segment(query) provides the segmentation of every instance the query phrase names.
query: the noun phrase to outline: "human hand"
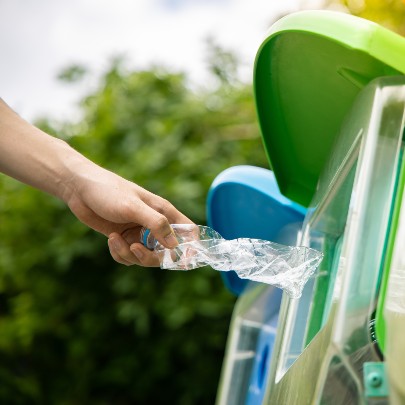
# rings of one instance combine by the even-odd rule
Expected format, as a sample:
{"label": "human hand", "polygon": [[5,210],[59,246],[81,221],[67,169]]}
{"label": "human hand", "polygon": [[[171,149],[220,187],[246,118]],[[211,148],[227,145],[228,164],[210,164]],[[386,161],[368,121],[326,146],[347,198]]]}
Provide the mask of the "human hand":
{"label": "human hand", "polygon": [[108,244],[111,255],[117,262],[127,265],[137,264],[144,266],[159,266],[158,257],[140,243],[140,232],[143,227],[149,228],[156,239],[164,246],[168,248],[176,247],[178,243],[171,227],[171,223],[193,223],[166,200],[121,177],[90,162],[89,166],[71,179],[69,189],[73,191],[64,195],[64,199],[71,210],[79,220],[93,229],[109,237]]}
{"label": "human hand", "polygon": [[137,264],[145,266],[158,266],[159,262],[157,257],[140,243],[140,231],[143,226],[149,228],[157,240],[166,247],[171,248],[178,244],[169,223],[193,223],[167,201],[109,171],[104,169],[87,159],[64,142],[45,133],[22,119],[0,99],[0,171],[12,177],[55,196],[63,200],[83,223],[109,237],[108,242],[111,254],[115,260],[126,265]]}

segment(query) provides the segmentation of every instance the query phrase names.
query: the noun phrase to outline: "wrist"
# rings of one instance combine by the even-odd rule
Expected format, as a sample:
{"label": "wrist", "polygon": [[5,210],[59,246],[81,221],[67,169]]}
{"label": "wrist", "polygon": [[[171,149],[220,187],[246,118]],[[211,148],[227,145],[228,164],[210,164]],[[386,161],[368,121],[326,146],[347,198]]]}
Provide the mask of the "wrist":
{"label": "wrist", "polygon": [[95,164],[86,158],[74,149],[65,142],[63,144],[60,159],[61,165],[61,169],[58,175],[58,180],[56,186],[56,196],[66,203],[68,204],[71,200],[81,194],[82,190],[82,186],[85,182],[86,177],[91,176],[92,168]]}

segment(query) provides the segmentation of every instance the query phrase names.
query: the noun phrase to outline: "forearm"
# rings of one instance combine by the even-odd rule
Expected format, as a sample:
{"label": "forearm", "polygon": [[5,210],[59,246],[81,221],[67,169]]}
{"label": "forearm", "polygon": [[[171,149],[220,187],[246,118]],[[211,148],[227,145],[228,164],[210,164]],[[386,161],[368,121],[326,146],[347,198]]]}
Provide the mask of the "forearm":
{"label": "forearm", "polygon": [[0,99],[0,171],[27,184],[66,200],[71,192],[71,178],[76,167],[89,165],[91,163],[63,141],[47,134],[26,122],[13,111]]}
{"label": "forearm", "polygon": [[49,135],[31,125],[18,116],[0,98],[0,171],[21,181],[55,196],[63,200],[80,221],[95,230],[109,237],[109,245],[112,257],[119,262],[128,265],[137,263],[146,266],[155,266],[159,264],[156,256],[139,243],[139,230],[143,227],[149,228],[157,240],[167,248],[173,248],[178,244],[170,224],[175,223],[190,223],[192,222],[168,202],[133,183],[95,164],[77,152],[65,142]]}

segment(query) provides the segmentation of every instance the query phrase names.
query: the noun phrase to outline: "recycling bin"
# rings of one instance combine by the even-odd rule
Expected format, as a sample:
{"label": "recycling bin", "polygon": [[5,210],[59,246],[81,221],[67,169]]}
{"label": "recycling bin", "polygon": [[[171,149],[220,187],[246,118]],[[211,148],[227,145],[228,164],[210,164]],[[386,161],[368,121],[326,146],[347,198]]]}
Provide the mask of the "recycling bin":
{"label": "recycling bin", "polygon": [[[288,245],[295,245],[305,217],[306,209],[300,205],[291,201],[280,193],[273,172],[262,168],[247,166],[237,166],[225,170],[215,179],[208,194],[207,209],[208,224],[227,239],[234,239],[239,237],[269,240]],[[236,398],[249,398],[246,403],[252,405],[260,403],[264,393],[263,389],[274,344],[282,295],[281,290],[268,285],[259,302],[249,309],[251,315],[238,319],[238,331],[233,337],[234,341],[229,345],[237,349],[229,354],[231,365],[227,370],[225,379],[229,380],[227,385],[234,387],[229,395],[234,399],[227,398],[227,401],[236,401]],[[261,285],[255,282],[239,279],[235,272],[220,272],[225,284],[231,292],[239,296],[250,295],[249,291],[261,290]],[[242,299],[240,304],[245,305]]]}
{"label": "recycling bin", "polygon": [[[336,12],[308,11],[289,15],[274,24],[258,51],[254,73],[255,101],[264,144],[280,195],[295,204],[295,210],[304,215],[302,227],[296,228],[299,221],[286,219],[281,228],[296,230],[289,234],[289,243],[307,246],[323,252],[324,258],[318,270],[306,285],[301,298],[293,300],[283,293],[279,309],[273,286],[249,284],[240,289],[232,318],[217,399],[217,405],[293,404],[405,404],[405,346],[403,339],[405,328],[405,208],[403,203],[405,182],[404,135],[405,107],[405,39],[371,22]],[[266,197],[257,205],[238,210],[239,196],[227,197],[215,198],[222,176],[213,186],[207,207],[212,226],[225,236],[226,230],[242,216],[249,216],[253,210],[260,213],[266,234],[249,230],[251,237],[271,238],[279,235],[279,230],[270,231],[276,211],[267,212],[266,207],[271,205]],[[229,204],[228,220],[216,221],[217,204]],[[243,236],[245,224],[241,223],[229,237]],[[282,213],[289,204],[285,201],[273,209]]]}

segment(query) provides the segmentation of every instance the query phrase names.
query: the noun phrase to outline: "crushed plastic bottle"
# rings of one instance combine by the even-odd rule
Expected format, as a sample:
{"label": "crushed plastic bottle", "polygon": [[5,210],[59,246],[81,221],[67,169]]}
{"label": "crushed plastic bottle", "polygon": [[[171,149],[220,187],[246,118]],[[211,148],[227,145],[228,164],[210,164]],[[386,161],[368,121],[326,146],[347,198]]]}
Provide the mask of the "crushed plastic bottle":
{"label": "crushed plastic bottle", "polygon": [[146,240],[149,248],[154,248],[154,252],[158,255],[161,269],[174,270],[190,270],[209,265],[214,269],[220,271],[235,271],[240,278],[271,284],[282,289],[292,298],[299,298],[306,283],[318,267],[323,257],[322,253],[307,247],[297,247],[287,246],[264,240],[245,238],[226,240],[217,232],[211,228],[205,226],[185,224],[174,224],[172,227],[179,243],[175,249],[167,249],[159,243],[146,231],[143,235],[144,245]]}

